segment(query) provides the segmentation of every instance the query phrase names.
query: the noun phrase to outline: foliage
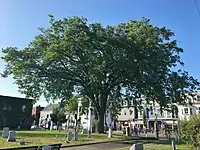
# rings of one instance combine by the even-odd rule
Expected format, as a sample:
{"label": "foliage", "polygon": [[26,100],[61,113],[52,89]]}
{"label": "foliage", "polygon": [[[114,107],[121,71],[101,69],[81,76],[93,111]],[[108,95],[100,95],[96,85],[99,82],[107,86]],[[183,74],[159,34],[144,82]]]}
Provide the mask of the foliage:
{"label": "foliage", "polygon": [[182,140],[183,140],[192,146],[194,147],[192,148],[199,150],[200,148],[200,115],[196,115],[192,117],[188,120],[186,120],[186,119],[180,122],[180,126],[181,136]]}
{"label": "foliage", "polygon": [[64,123],[68,120],[66,120],[66,115],[64,109],[63,109],[59,107],[55,107],[53,110],[53,113],[50,115],[52,122],[57,124],[58,122],[63,123]]}
{"label": "foliage", "polygon": [[31,124],[33,124],[36,120],[36,115],[34,113],[31,117]]}
{"label": "foliage", "polygon": [[112,92],[117,90],[121,97],[128,97],[132,99],[143,98],[148,102],[150,101],[157,102],[164,108],[168,107],[172,103],[185,103],[185,93],[196,91],[198,83],[196,80],[189,76],[187,72],[181,70],[175,71],[171,70],[178,65],[184,65],[180,58],[180,54],[184,51],[177,46],[177,41],[173,39],[174,33],[165,27],[157,27],[150,24],[150,20],[144,18],[138,21],[131,21],[113,26],[104,27],[99,23],[93,23],[89,24],[85,18],[74,17],[57,20],[50,14],[50,27],[45,29],[41,27],[40,32],[28,46],[21,50],[15,47],[8,47],[3,50],[4,56],[2,57],[6,64],[4,71],[1,76],[6,77],[12,74],[16,83],[19,87],[20,92],[35,99],[39,99],[42,94],[48,99],[69,99],[74,92],[87,97],[91,100],[99,119],[99,132],[103,132],[104,124],[104,116],[108,103],[109,97]]}
{"label": "foliage", "polygon": [[72,96],[70,99],[65,102],[65,108],[66,112],[70,112],[69,113],[74,115],[75,114],[77,113],[78,109],[78,103],[79,99],[81,101],[80,114],[80,115],[84,113],[85,113],[85,111],[89,106],[89,99],[86,98],[82,96]]}

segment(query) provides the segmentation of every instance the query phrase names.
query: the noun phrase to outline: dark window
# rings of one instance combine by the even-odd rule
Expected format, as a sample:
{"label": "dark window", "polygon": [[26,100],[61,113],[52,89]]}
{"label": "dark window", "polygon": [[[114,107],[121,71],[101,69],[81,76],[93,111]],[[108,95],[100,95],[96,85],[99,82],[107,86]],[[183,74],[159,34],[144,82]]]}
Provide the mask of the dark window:
{"label": "dark window", "polygon": [[12,109],[11,105],[9,105],[8,110],[9,111],[13,110]]}
{"label": "dark window", "polygon": [[5,111],[8,109],[6,104],[4,104],[2,110]]}
{"label": "dark window", "polygon": [[193,113],[192,108],[190,108],[190,115],[194,114]]}
{"label": "dark window", "polygon": [[197,95],[197,101],[200,101],[200,95]]}
{"label": "dark window", "polygon": [[132,110],[128,110],[130,111],[130,115],[134,114],[133,113],[133,111]]}
{"label": "dark window", "polygon": [[186,114],[188,114],[188,108],[184,108],[185,115]]}
{"label": "dark window", "polygon": [[126,111],[124,111],[124,115],[126,115]]}

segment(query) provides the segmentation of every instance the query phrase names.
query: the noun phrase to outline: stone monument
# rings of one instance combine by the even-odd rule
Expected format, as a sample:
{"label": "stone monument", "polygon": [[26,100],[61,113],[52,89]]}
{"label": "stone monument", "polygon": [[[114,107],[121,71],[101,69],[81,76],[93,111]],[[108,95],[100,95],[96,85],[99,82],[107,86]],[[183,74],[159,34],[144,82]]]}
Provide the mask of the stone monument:
{"label": "stone monument", "polygon": [[74,133],[74,140],[77,141],[78,139],[78,132],[76,130]]}
{"label": "stone monument", "polygon": [[68,134],[68,141],[71,141],[72,139],[72,132],[69,131]]}
{"label": "stone monument", "polygon": [[8,127],[4,127],[3,129],[2,136],[4,138],[8,138],[9,134],[9,128]]}
{"label": "stone monument", "polygon": [[24,140],[20,140],[19,144],[21,145],[25,145],[25,141]]}
{"label": "stone monument", "polygon": [[143,150],[143,143],[137,143],[133,145],[130,149],[131,150]]}
{"label": "stone monument", "polygon": [[42,150],[52,150],[52,147],[50,146],[44,146],[43,145]]}
{"label": "stone monument", "polygon": [[9,135],[7,139],[8,142],[15,142],[16,140],[16,132],[15,131],[11,131],[10,130]]}

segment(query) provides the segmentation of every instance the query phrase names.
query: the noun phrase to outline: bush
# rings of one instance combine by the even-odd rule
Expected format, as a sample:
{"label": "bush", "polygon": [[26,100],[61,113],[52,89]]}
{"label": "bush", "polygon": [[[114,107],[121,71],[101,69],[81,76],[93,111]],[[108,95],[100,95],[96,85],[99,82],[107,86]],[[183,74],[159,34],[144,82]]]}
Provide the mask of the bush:
{"label": "bush", "polygon": [[200,115],[196,115],[192,117],[188,120],[186,120],[186,119],[180,122],[180,128],[181,136],[182,140],[191,145],[194,149],[199,150],[200,148]]}

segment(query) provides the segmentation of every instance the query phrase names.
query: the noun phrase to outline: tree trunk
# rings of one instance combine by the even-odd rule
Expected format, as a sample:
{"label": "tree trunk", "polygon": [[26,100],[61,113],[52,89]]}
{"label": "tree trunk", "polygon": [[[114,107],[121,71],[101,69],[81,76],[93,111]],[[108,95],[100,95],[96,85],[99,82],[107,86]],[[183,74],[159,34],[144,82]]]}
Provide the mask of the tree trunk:
{"label": "tree trunk", "polygon": [[102,108],[101,108],[98,114],[98,132],[100,133],[104,133],[104,115],[105,113]]}

